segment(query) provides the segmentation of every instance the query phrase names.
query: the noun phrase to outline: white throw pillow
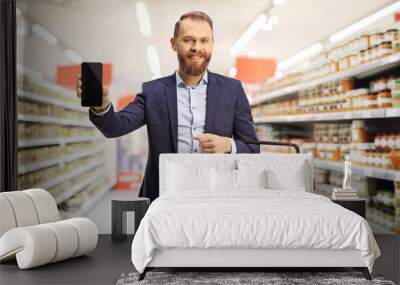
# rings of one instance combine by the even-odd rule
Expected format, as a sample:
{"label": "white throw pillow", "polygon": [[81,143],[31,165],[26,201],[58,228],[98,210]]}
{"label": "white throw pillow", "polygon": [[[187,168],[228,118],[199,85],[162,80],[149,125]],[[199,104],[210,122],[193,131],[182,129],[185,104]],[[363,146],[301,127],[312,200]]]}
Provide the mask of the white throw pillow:
{"label": "white throw pillow", "polygon": [[238,189],[245,188],[267,188],[267,173],[266,169],[265,169],[257,171],[258,170],[236,170],[237,187]]}
{"label": "white throw pillow", "polygon": [[211,189],[211,167],[202,166],[186,165],[173,163],[169,163],[168,170],[169,176],[167,180],[167,191],[179,191],[192,190],[207,189]]}
{"label": "white throw pillow", "polygon": [[243,170],[253,170],[266,169],[266,176],[267,186],[266,188],[274,190],[303,191],[307,191],[309,184],[312,183],[309,178],[310,169],[308,169],[308,165],[304,159],[286,158],[276,158],[271,157],[267,158],[259,158],[253,159],[241,158],[237,159],[238,169]]}
{"label": "white throw pillow", "polygon": [[228,169],[218,169],[213,167],[211,171],[212,190],[216,191],[221,190],[225,190],[232,191],[236,190],[236,170]]}
{"label": "white throw pillow", "polygon": [[285,172],[278,168],[272,168],[267,171],[267,189],[277,190],[300,191],[306,191],[306,177],[304,169],[304,161],[303,163],[295,164],[291,167],[290,172]]}

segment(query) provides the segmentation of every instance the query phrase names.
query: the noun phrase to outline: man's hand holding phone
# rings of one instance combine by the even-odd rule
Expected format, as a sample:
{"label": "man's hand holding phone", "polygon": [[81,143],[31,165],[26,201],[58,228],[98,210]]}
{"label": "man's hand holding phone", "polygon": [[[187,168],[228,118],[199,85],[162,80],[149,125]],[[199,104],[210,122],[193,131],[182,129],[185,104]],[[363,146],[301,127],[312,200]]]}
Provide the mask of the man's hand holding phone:
{"label": "man's hand holding phone", "polygon": [[[102,106],[92,106],[93,110],[98,113],[101,112],[105,111],[109,106],[111,103],[109,99],[109,93],[108,88],[106,88],[103,84],[102,89]],[[78,74],[76,86],[76,94],[78,98],[81,98],[82,96],[82,87],[81,74]]]}

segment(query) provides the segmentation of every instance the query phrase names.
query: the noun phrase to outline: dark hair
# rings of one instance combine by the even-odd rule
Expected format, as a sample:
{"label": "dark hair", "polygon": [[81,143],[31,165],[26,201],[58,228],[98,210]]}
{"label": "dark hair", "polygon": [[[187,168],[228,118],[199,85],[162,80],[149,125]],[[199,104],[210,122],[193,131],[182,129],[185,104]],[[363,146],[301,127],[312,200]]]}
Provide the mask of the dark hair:
{"label": "dark hair", "polygon": [[177,37],[179,33],[180,26],[180,22],[185,19],[188,18],[196,20],[202,20],[207,22],[210,26],[212,31],[213,31],[213,24],[212,20],[206,13],[199,11],[193,11],[184,14],[181,16],[178,22],[176,22],[174,29],[174,38],[178,38]]}

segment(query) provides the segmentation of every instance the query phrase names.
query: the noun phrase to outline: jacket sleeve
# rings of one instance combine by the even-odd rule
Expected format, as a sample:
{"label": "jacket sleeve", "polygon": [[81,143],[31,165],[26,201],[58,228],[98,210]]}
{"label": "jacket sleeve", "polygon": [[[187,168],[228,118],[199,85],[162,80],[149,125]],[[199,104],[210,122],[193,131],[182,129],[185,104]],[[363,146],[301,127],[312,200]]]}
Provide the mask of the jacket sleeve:
{"label": "jacket sleeve", "polygon": [[89,110],[89,118],[98,129],[102,132],[104,136],[108,138],[112,138],[122,136],[139,128],[146,124],[146,97],[144,93],[138,93],[134,101],[132,102],[119,112],[115,112],[112,105],[108,112],[102,115],[97,115],[91,110]]}
{"label": "jacket sleeve", "polygon": [[234,122],[233,131],[233,137],[235,141],[237,149],[237,153],[260,153],[260,146],[252,144],[245,144],[240,140],[258,140],[255,130],[255,126],[253,120],[249,103],[245,93],[242,86],[238,80],[238,93],[237,100],[235,106]]}

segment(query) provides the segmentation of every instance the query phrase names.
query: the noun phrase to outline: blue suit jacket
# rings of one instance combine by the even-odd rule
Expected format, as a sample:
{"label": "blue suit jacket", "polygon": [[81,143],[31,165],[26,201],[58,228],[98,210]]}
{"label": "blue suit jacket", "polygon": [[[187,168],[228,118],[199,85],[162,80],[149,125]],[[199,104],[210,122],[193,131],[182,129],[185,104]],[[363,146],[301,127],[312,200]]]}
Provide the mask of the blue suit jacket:
{"label": "blue suit jacket", "polygon": [[[148,158],[144,178],[140,191],[139,196],[148,197],[152,201],[159,196],[159,154],[164,153],[177,153],[177,141],[178,135],[177,128],[177,91],[175,74],[170,76],[143,83],[141,93],[137,95],[135,100],[119,112],[115,112],[112,106],[104,116],[98,116],[90,112],[90,119],[103,134],[108,138],[118,137],[133,131],[146,124],[148,136]],[[208,72],[208,79],[206,103],[206,119],[204,132],[227,137],[234,137],[238,153],[260,153],[259,145],[247,145],[239,140],[257,140],[253,121],[249,104],[240,81],[217,74]]]}

